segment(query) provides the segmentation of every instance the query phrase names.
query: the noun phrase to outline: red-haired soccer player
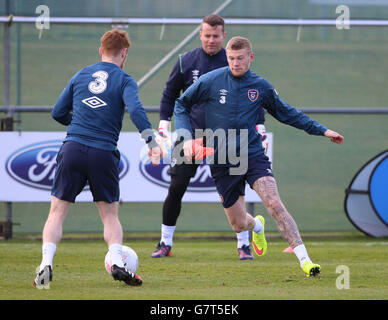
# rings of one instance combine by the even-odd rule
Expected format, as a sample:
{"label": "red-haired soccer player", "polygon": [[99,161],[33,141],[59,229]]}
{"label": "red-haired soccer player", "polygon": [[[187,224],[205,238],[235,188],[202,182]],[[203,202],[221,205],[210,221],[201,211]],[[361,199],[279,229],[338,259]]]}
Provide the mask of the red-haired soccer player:
{"label": "red-haired soccer player", "polygon": [[43,230],[42,260],[33,284],[37,287],[47,286],[52,279],[53,259],[57,245],[62,235],[62,226],[71,203],[74,203],[77,196],[88,182],[104,226],[104,238],[108,245],[112,260],[111,274],[115,280],[123,281],[129,285],[137,286],[142,284],[141,277],[130,272],[124,266],[122,256],[122,241],[123,233],[121,224],[118,218],[119,192],[119,169],[120,153],[116,147],[126,107],[133,122],[150,148],[152,162],[157,166],[161,151],[155,140],[151,125],[139,99],[137,85],[134,79],[122,70],[130,45],[129,35],[123,30],[113,29],[102,36],[100,49],[101,61],[83,69],[74,75],[60,96],[52,111],[52,117],[62,124],[68,126],[66,138],[58,154],[56,170],[52,190],[51,208]]}

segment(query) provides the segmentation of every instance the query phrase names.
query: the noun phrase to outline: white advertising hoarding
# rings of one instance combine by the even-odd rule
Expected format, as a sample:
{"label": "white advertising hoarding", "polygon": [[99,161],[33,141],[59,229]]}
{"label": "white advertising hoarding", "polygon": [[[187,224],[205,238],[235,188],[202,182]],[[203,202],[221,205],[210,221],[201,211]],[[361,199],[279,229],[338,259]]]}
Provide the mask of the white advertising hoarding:
{"label": "white advertising hoarding", "polygon": [[[0,132],[0,201],[15,202],[49,202],[51,195],[51,187],[55,172],[56,156],[66,135],[66,132]],[[162,163],[156,167],[141,160],[141,150],[146,150],[144,141],[140,138],[140,134],[136,132],[121,132],[118,144],[118,148],[121,154],[120,169],[120,199],[124,202],[163,202],[167,195],[170,178],[168,170],[171,165]],[[183,198],[183,202],[221,202],[210,174],[210,167],[205,164],[198,168],[196,176],[192,178],[189,186]],[[261,201],[255,192],[247,184],[246,191],[246,202],[257,202]],[[92,201],[92,197],[87,185],[84,190],[80,193],[76,200],[81,202]],[[272,134],[268,133],[269,144],[268,155],[272,163]]]}

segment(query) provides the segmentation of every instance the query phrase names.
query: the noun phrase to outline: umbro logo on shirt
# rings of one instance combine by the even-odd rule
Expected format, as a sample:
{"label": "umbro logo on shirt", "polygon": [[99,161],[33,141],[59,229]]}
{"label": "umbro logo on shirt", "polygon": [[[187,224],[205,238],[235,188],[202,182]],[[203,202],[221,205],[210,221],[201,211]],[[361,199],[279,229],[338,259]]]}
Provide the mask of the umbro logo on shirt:
{"label": "umbro logo on shirt", "polygon": [[198,70],[192,70],[193,78],[193,83],[197,81],[198,80],[200,71]]}
{"label": "umbro logo on shirt", "polygon": [[83,103],[92,108],[97,108],[102,107],[107,105],[104,101],[99,98],[95,96],[94,96],[82,100]]}

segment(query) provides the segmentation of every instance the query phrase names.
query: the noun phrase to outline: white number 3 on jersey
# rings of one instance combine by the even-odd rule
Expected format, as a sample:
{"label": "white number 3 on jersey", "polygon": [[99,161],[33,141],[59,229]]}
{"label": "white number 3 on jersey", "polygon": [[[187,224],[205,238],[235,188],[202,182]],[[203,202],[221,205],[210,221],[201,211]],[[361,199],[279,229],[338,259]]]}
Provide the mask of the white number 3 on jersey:
{"label": "white number 3 on jersey", "polygon": [[92,75],[95,79],[96,78],[95,80],[90,82],[88,86],[89,91],[95,94],[99,94],[105,91],[107,87],[107,83],[106,81],[108,78],[108,73],[104,71],[101,70],[96,72]]}

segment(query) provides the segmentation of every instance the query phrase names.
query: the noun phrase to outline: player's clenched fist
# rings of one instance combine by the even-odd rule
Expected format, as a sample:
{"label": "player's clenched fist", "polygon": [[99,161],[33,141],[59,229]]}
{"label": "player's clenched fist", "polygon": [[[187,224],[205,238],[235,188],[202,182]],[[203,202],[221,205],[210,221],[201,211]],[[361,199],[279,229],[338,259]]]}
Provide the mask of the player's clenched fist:
{"label": "player's clenched fist", "polygon": [[344,137],[338,133],[329,129],[327,129],[324,134],[324,136],[329,138],[332,142],[339,144],[342,144],[344,140]]}

